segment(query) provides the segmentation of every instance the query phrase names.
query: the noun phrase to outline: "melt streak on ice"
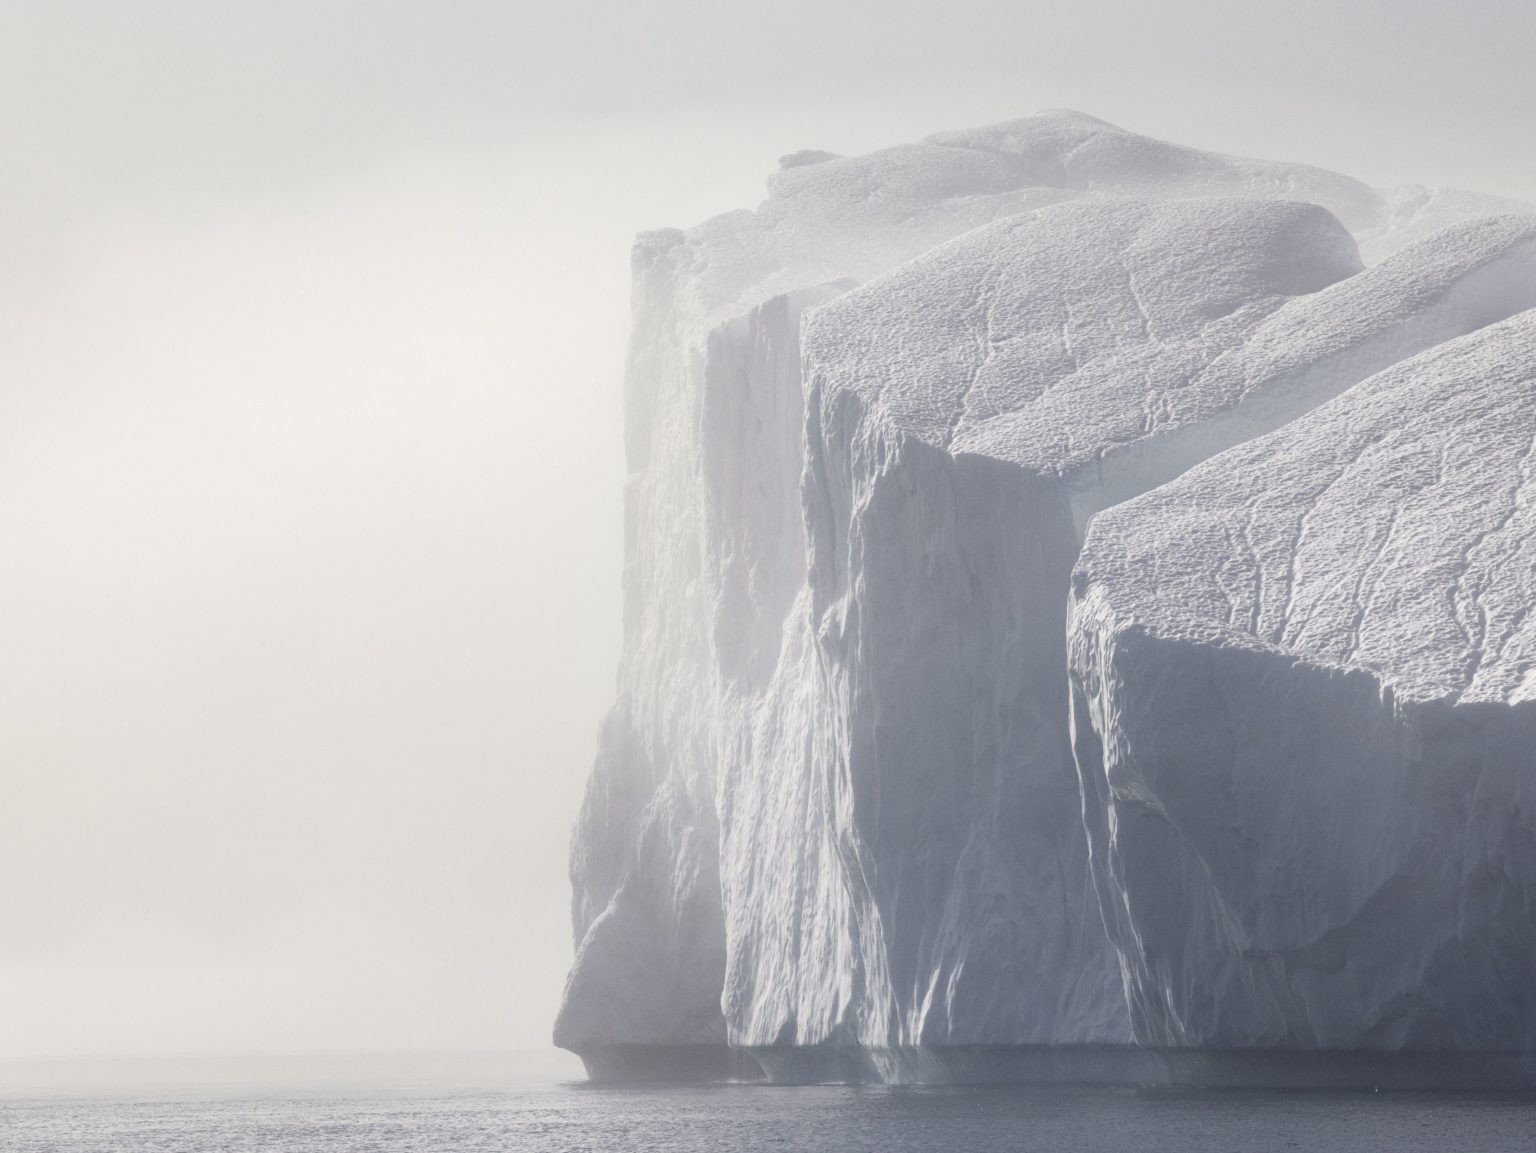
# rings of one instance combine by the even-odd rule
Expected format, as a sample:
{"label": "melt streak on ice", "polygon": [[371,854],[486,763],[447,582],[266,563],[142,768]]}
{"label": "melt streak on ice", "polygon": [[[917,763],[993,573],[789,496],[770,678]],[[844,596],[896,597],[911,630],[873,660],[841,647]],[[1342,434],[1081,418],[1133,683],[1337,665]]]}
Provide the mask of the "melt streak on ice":
{"label": "melt streak on ice", "polygon": [[1532,996],[1512,983],[1536,967],[1536,850],[1520,700],[1536,690],[1523,621],[1533,593],[1523,513],[1530,440],[1536,221],[1508,202],[1445,190],[1377,190],[1321,169],[1212,155],[1147,139],[1073,112],[1047,114],[851,159],[810,152],[787,157],[762,206],[638,241],[627,413],[625,656],[571,853],[577,953],[555,1035],[598,1075],[718,1073],[742,1049],[778,1079],[921,1078],[948,1054],[1027,1046],[1536,1049]]}

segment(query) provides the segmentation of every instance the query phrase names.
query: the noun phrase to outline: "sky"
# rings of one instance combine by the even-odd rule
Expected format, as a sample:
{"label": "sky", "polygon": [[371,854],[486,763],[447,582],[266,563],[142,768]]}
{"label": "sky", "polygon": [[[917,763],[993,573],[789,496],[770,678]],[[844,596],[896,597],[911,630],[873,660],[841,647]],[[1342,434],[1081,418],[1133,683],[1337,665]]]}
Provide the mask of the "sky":
{"label": "sky", "polygon": [[622,388],[630,237],[757,202],[778,155],[807,147],[850,153],[1052,107],[1072,107],[1181,144],[1333,166],[1374,183],[1452,184],[1536,200],[1536,93],[1523,56],[1536,38],[1536,8],[1514,3],[1084,3],[587,0],[537,5],[519,0],[0,0],[0,573],[0,1056],[484,1049],[546,1047],[570,949],[565,849],[618,661]]}

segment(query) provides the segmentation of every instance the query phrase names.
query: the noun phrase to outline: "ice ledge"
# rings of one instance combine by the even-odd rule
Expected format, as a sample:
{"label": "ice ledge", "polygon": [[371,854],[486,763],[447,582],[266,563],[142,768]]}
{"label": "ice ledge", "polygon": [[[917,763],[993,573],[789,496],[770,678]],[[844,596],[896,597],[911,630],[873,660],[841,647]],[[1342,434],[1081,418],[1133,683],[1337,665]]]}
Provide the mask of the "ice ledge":
{"label": "ice ledge", "polygon": [[762,1070],[747,1052],[724,1044],[596,1044],[566,1047],[582,1059],[590,1082],[596,1084],[646,1084],[760,1081],[764,1079]]}

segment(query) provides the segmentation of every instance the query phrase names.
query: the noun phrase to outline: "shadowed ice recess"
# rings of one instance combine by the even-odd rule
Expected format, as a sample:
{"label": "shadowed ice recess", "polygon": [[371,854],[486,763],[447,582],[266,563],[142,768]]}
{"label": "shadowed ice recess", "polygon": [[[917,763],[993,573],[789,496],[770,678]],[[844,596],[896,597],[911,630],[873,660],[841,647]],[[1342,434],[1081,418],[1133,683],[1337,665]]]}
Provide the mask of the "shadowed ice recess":
{"label": "shadowed ice recess", "polygon": [[1217,1084],[1536,1084],[1536,698],[1536,520],[1527,510],[1536,420],[1536,222],[1524,205],[1446,189],[1375,189],[1319,168],[1220,156],[1143,138],[1079,113],[1055,112],[851,158],[806,150],[786,158],[760,207],[638,240],[627,398],[625,652],[571,853],[577,955],[555,1032],[598,1079],[766,1076],[777,1081],[1085,1080]]}

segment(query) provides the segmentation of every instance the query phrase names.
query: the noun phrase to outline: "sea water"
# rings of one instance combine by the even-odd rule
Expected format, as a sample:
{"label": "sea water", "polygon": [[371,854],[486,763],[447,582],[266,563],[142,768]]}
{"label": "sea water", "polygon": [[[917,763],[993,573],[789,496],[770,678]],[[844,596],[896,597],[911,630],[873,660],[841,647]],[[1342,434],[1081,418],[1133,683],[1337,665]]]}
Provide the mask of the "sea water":
{"label": "sea water", "polygon": [[196,1066],[195,1077],[73,1077],[66,1067],[0,1084],[0,1147],[8,1153],[226,1153],[319,1153],[431,1151],[515,1151],[519,1153],[730,1153],[734,1151],[856,1153],[1147,1150],[1366,1150],[1396,1153],[1536,1149],[1536,1095],[1414,1092],[1226,1091],[1062,1087],[1012,1088],[722,1085],[615,1088],[484,1065],[473,1070],[448,1062],[426,1072],[337,1061],[275,1077],[270,1068]]}

